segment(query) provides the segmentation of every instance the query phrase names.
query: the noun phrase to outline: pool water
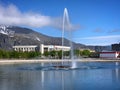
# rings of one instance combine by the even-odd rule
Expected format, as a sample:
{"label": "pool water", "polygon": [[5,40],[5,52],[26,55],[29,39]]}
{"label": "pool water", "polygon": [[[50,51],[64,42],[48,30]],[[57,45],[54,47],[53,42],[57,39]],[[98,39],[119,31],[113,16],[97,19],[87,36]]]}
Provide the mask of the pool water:
{"label": "pool water", "polygon": [[111,63],[106,62],[102,63],[98,62],[89,62],[85,63],[77,63],[77,68],[72,69],[70,68],[58,68],[52,67],[55,65],[53,64],[48,63],[32,64],[24,64],[8,65],[0,66],[0,90],[120,90],[120,63],[111,62]]}

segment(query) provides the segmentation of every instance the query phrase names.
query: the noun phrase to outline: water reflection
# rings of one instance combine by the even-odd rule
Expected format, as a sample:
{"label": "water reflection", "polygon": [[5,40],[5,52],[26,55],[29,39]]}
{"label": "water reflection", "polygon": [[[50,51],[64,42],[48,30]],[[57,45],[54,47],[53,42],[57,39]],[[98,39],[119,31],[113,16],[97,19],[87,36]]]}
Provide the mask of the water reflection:
{"label": "water reflection", "polygon": [[68,70],[48,70],[46,71],[38,69],[34,70],[20,70],[17,68],[24,67],[31,67],[29,68],[43,67],[48,66],[44,64],[26,65],[19,65],[11,66],[13,65],[7,66],[0,66],[0,90],[102,90],[120,90],[120,71],[119,64],[116,65],[115,63],[84,63],[82,64],[77,65],[79,66],[83,65],[92,66],[98,66],[105,67],[105,68],[87,69]]}
{"label": "water reflection", "polygon": [[116,68],[112,70],[112,76],[114,84],[119,84],[120,82],[120,68],[118,68],[120,65],[120,63],[116,62],[116,64],[115,62]]}

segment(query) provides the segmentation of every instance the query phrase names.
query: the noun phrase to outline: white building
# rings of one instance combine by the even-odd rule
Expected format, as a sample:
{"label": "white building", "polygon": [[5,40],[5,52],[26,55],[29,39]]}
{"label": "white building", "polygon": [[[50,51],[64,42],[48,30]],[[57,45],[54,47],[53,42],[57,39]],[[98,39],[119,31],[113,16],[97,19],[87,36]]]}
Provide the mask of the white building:
{"label": "white building", "polygon": [[40,46],[34,45],[23,45],[13,46],[13,49],[16,51],[22,51],[23,52],[28,51],[26,52],[35,51],[40,51],[42,55],[45,51],[53,51],[51,50],[59,51],[63,49],[65,51],[69,51],[70,49],[70,47],[66,46],[50,45],[46,45],[42,44]]}
{"label": "white building", "polygon": [[100,58],[111,58],[115,59],[120,58],[120,52],[112,51],[102,51],[104,52],[100,52]]}
{"label": "white building", "polygon": [[45,51],[52,51],[53,50],[58,51],[62,50],[65,51],[69,51],[70,49],[71,48],[67,46],[63,46],[53,45],[45,45],[41,44],[40,48],[40,52],[43,54]]}
{"label": "white building", "polygon": [[15,51],[19,51],[26,52],[24,51],[28,52],[32,51],[36,51],[38,47],[37,45],[21,45],[23,46],[19,45],[17,46],[13,46],[13,48]]}

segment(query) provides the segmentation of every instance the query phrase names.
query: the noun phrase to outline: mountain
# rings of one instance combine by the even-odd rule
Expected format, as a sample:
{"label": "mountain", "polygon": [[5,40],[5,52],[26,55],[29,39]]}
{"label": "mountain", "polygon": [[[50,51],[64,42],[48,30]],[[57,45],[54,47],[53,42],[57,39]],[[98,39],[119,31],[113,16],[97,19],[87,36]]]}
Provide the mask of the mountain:
{"label": "mountain", "polygon": [[[62,41],[63,40],[59,37],[53,37],[45,35],[42,34],[35,31],[31,29],[20,27],[16,26],[12,26],[0,25],[0,49],[11,50],[12,50],[12,46],[17,45],[38,45],[42,44],[49,45],[61,45]],[[87,48],[86,46],[82,44],[78,44],[74,42],[72,42],[75,49],[76,48]],[[64,44],[65,46],[69,46],[69,40],[65,39],[64,40],[65,43]]]}
{"label": "mountain", "polygon": [[[0,49],[11,50],[12,50],[12,46],[17,45],[38,45],[42,44],[49,45],[61,45],[62,41],[61,37],[53,37],[45,35],[44,35],[33,30],[28,28],[18,27],[19,26],[14,26],[0,25]],[[83,44],[72,42],[74,49],[90,49],[98,51],[107,50],[109,50],[109,46],[87,46]],[[69,40],[65,39],[64,40],[64,45],[66,46],[70,46]]]}

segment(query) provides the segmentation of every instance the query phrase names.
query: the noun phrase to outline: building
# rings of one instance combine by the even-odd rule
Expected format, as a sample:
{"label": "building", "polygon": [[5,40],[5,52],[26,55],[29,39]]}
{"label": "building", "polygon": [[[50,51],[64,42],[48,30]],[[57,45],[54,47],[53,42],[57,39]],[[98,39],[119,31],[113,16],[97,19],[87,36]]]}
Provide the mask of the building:
{"label": "building", "polygon": [[58,51],[62,50],[65,51],[69,51],[70,49],[71,48],[67,46],[63,46],[53,45],[47,45],[41,44],[40,49],[40,51],[42,54],[46,51],[54,51],[52,50]]}
{"label": "building", "polygon": [[120,43],[118,44],[112,44],[112,50],[115,51],[120,51]]}
{"label": "building", "polygon": [[68,51],[70,50],[70,47],[66,46],[50,45],[46,45],[42,44],[40,46],[36,45],[25,45],[13,46],[14,51],[20,51],[25,52],[36,51],[40,51],[42,55],[45,51],[54,51],[52,50],[59,51],[61,50]]}
{"label": "building", "polygon": [[13,46],[14,51],[18,51],[19,53],[19,51],[26,52],[34,51],[38,51],[38,46],[36,45],[19,45],[17,46]]}
{"label": "building", "polygon": [[108,58],[115,59],[120,58],[120,52],[114,51],[102,51],[104,52],[100,52],[100,58]]}

